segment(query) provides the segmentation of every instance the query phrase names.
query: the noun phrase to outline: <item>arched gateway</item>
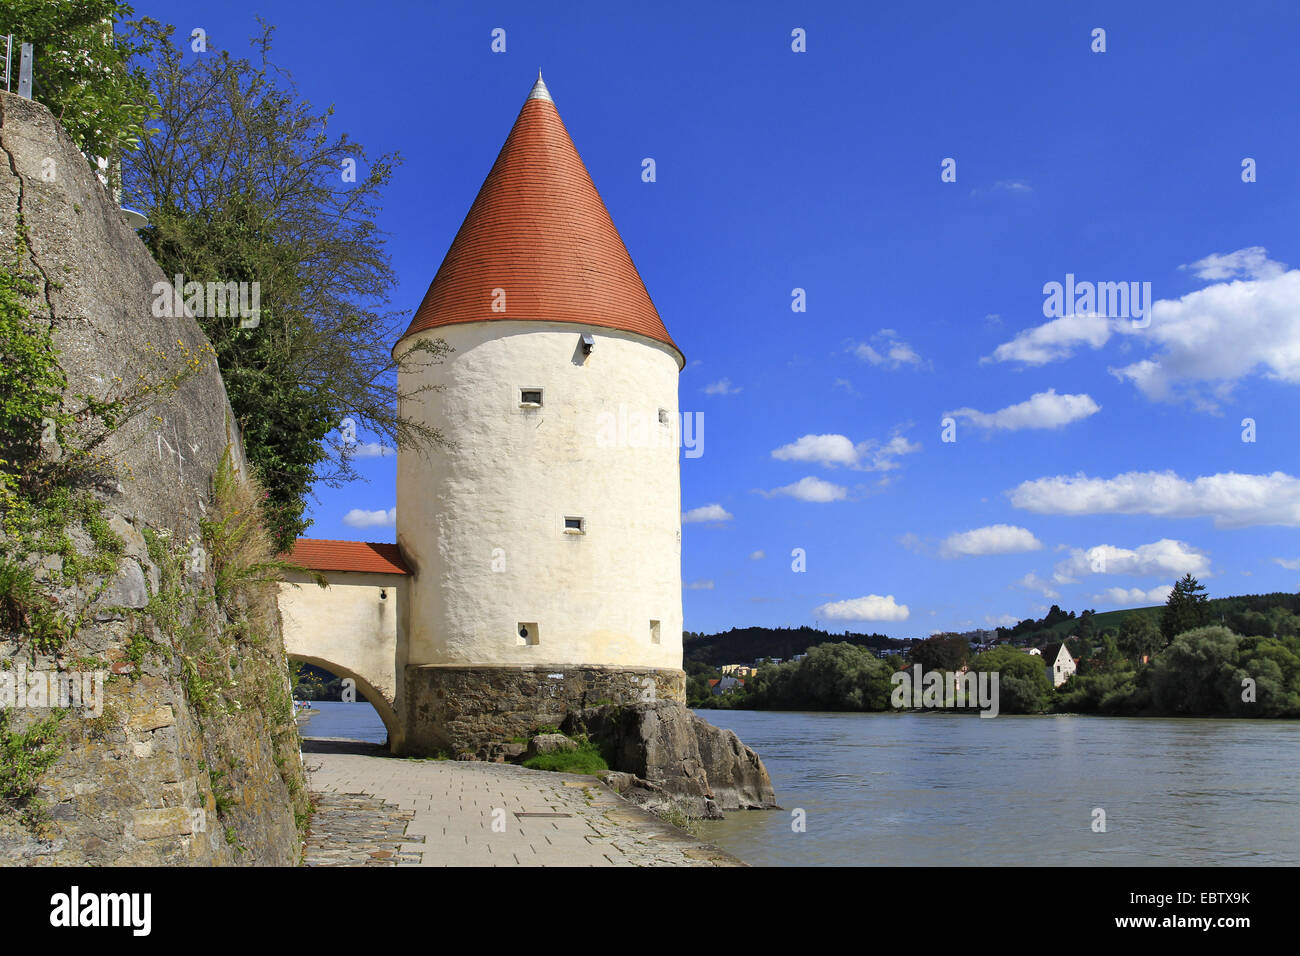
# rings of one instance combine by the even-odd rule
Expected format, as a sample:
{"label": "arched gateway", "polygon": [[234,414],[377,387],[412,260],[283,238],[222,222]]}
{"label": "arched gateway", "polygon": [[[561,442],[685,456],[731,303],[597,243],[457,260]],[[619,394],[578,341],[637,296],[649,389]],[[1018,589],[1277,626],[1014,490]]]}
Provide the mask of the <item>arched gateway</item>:
{"label": "arched gateway", "polygon": [[294,563],[324,575],[330,587],[321,590],[307,574],[288,574],[279,595],[286,654],[290,659],[321,666],[341,678],[353,678],[360,694],[375,707],[388,732],[390,747],[400,749],[402,740],[401,723],[396,712],[398,621],[405,608],[410,572],[394,544],[299,539],[288,559]]}

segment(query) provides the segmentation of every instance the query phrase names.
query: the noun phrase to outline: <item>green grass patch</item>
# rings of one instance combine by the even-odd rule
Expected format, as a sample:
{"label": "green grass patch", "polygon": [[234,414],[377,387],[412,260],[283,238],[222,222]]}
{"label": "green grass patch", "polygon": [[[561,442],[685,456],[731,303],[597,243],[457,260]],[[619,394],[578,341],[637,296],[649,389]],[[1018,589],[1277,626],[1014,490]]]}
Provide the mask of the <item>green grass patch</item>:
{"label": "green grass patch", "polygon": [[547,771],[584,774],[596,774],[608,771],[609,767],[596,745],[584,738],[574,738],[578,744],[577,749],[560,751],[537,755],[524,761],[522,765],[527,768]]}

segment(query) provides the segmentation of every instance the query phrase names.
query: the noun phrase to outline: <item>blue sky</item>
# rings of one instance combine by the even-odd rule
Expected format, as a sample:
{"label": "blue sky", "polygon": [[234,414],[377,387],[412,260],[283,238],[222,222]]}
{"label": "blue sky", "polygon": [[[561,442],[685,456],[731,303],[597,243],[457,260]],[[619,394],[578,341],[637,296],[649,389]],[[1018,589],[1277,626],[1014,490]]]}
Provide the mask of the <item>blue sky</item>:
{"label": "blue sky", "polygon": [[[402,152],[381,220],[401,282],[393,306],[414,311],[505,138],[539,68],[669,330],[687,356],[679,404],[704,416],[704,455],[682,461],[683,510],[728,517],[683,525],[685,628],[811,624],[916,637],[1040,616],[1050,604],[1102,610],[1161,602],[1163,587],[1190,570],[1216,595],[1300,588],[1297,386],[1300,382],[1300,127],[1288,118],[1298,95],[1292,38],[1300,34],[1300,7],[1284,3],[948,4],[930,11],[913,5],[655,3],[613,13],[602,4],[258,3],[138,2],[136,9],[243,53],[258,13],[277,25],[275,55],[314,106],[336,106],[336,123],[372,152]],[[393,541],[392,526],[345,523],[348,512],[392,509],[395,467],[392,457],[361,460],[367,482],[320,491],[309,536]],[[1045,283],[1149,282],[1155,304],[1144,320],[1079,312],[1057,320],[1044,314]],[[491,53],[492,29],[506,30],[506,53]],[[643,158],[656,160],[656,182],[641,181]],[[806,30],[806,53],[791,50],[794,29]],[[805,289],[806,312],[792,311],[792,290]],[[1104,28],[1106,52],[1092,52],[1094,28]],[[956,182],[940,179],[946,158],[956,160]],[[794,548],[806,552],[806,572],[792,570]],[[1255,160],[1255,182],[1243,182],[1243,159]],[[943,418],[953,418],[956,441],[943,441]],[[1243,441],[1243,418],[1255,420],[1255,441]]]}

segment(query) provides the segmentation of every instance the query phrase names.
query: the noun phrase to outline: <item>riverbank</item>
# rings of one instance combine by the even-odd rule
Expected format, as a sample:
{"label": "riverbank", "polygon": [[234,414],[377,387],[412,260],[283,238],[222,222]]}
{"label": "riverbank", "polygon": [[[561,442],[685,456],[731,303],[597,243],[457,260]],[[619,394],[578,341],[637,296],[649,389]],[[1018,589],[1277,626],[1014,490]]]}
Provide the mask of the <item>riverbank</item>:
{"label": "riverbank", "polygon": [[306,866],[745,866],[742,860],[669,824],[614,793],[596,777],[538,771],[506,764],[393,758],[379,745],[334,738],[309,738],[302,741],[309,786],[317,806],[307,840]]}

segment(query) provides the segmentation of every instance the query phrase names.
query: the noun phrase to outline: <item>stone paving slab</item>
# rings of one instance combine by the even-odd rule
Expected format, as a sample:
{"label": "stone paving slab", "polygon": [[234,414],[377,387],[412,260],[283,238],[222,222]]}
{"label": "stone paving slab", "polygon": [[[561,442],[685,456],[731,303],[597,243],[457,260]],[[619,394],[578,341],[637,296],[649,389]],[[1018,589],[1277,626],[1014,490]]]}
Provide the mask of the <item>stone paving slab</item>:
{"label": "stone paving slab", "polygon": [[700,841],[622,798],[595,777],[537,771],[508,764],[395,758],[371,745],[315,738],[303,742],[310,787],[318,805],[308,838],[305,864],[311,866],[745,866],[743,862],[715,846]]}

